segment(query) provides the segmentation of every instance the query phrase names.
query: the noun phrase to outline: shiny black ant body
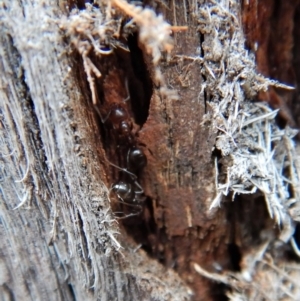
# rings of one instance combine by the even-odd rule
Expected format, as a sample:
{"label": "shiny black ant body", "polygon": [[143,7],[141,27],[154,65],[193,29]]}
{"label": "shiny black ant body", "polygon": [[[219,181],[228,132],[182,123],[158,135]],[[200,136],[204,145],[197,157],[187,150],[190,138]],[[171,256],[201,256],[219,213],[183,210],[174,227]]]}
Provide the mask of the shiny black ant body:
{"label": "shiny black ant body", "polygon": [[[135,212],[121,216],[117,216],[118,219],[122,219],[138,215],[142,212],[142,205],[145,199],[142,195],[143,193],[143,189],[139,190],[135,190],[133,185],[127,182],[119,181],[112,186],[112,190],[117,196],[121,203],[127,206],[132,207],[139,210]],[[121,214],[125,214],[122,211]],[[137,182],[135,183],[139,185]],[[119,212],[115,212],[115,214],[117,213]]]}
{"label": "shiny black ant body", "polygon": [[140,210],[136,212],[119,218],[119,219],[126,218],[130,216],[139,215],[142,211],[142,205],[145,199],[143,195],[144,191],[140,184],[138,183],[136,175],[128,170],[129,169],[122,168],[110,162],[108,163],[125,173],[128,176],[123,180],[121,180],[112,185],[111,189],[116,195],[121,202],[127,206],[134,207]]}
{"label": "shiny black ant body", "polygon": [[129,115],[127,111],[122,105],[118,104],[112,104],[107,115],[106,115],[104,119],[99,109],[96,107],[97,112],[100,117],[102,123],[104,124],[107,122],[109,122],[113,129],[117,134],[118,136],[118,140],[122,141],[124,140],[129,142],[127,143],[132,143],[134,139],[134,137],[132,133],[133,127],[132,121],[130,119]]}
{"label": "shiny black ant body", "polygon": [[107,116],[103,119],[99,110],[98,112],[101,118],[102,124],[109,120],[113,128],[118,134],[118,139],[128,150],[126,155],[127,157],[127,167],[130,171],[135,172],[141,171],[145,167],[147,163],[147,159],[144,153],[140,148],[136,146],[134,134],[132,133],[133,127],[131,120],[130,120],[128,112],[121,106],[117,104],[113,104]]}
{"label": "shiny black ant body", "polygon": [[147,158],[144,153],[141,149],[135,146],[132,146],[128,151],[127,157],[127,161],[128,169],[133,172],[138,172],[142,170],[147,164]]}
{"label": "shiny black ant body", "polygon": [[128,204],[133,205],[138,205],[144,201],[144,199],[142,195],[144,192],[140,185],[139,186],[138,182],[134,182],[133,185],[129,182],[119,181],[112,186],[112,191],[114,191],[120,200]]}

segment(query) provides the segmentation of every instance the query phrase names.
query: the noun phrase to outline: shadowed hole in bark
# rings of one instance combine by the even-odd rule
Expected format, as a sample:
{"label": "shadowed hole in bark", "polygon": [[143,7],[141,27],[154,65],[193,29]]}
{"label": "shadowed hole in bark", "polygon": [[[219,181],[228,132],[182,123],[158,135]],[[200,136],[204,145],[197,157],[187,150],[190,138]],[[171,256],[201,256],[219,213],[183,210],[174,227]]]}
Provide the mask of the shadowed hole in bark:
{"label": "shadowed hole in bark", "polygon": [[[300,250],[300,224],[298,223],[297,223],[294,235],[294,238],[299,250]],[[298,260],[299,260],[299,259],[297,256]]]}
{"label": "shadowed hole in bark", "polygon": [[129,82],[129,89],[132,107],[133,112],[136,123],[141,126],[146,122],[148,115],[149,108],[150,104],[150,100],[152,96],[153,85],[150,76],[149,72],[145,63],[142,50],[138,47],[138,34],[134,33],[128,37],[128,46],[130,50],[131,65],[135,79]]}
{"label": "shadowed hole in bark", "polygon": [[203,57],[204,55],[204,50],[202,45],[204,41],[204,34],[200,33],[199,32],[199,37],[200,51],[200,57]]}
{"label": "shadowed hole in bark", "polygon": [[81,253],[81,257],[86,259],[86,260],[90,261],[89,256],[89,251],[87,247],[88,243],[87,242],[87,238],[84,232],[83,227],[83,221],[81,216],[79,212],[77,210],[77,215],[78,229],[80,229],[81,241],[80,250],[82,254]]}
{"label": "shadowed hole in bark", "polygon": [[253,245],[259,245],[266,241],[267,237],[274,231],[274,222],[270,217],[266,207],[264,197],[260,195],[260,192],[255,194],[241,195],[236,196],[233,202],[231,201],[232,195],[228,197],[228,201],[225,205],[227,215],[227,219],[230,223],[229,242],[227,246],[228,255],[230,262],[230,269],[235,272],[240,272],[242,268],[241,263],[243,256],[249,252]]}
{"label": "shadowed hole in bark", "polygon": [[[296,253],[291,246],[291,244],[287,245],[284,245],[282,249],[283,249],[284,255],[289,262],[292,263],[300,263],[300,259],[298,255]],[[297,222],[295,226],[295,231],[293,235],[294,241],[296,243],[296,247],[300,250],[300,223]]]}
{"label": "shadowed hole in bark", "polygon": [[84,10],[86,8],[86,4],[92,4],[95,2],[92,0],[70,0],[69,3],[70,10],[75,9],[73,8],[78,8],[80,10]]}
{"label": "shadowed hole in bark", "polygon": [[275,119],[276,120],[276,124],[278,125],[280,129],[284,129],[287,125],[288,124],[288,120],[283,116],[280,114],[278,114]]}
{"label": "shadowed hole in bark", "polygon": [[76,301],[76,297],[72,284],[69,283],[68,286],[69,294],[71,298],[69,299],[75,301]]}
{"label": "shadowed hole in bark", "polygon": [[[296,90],[294,94],[293,101],[293,108],[296,108],[292,111],[297,127],[300,127],[300,100],[300,47],[300,3],[295,10],[294,21],[293,39],[294,43],[293,48],[293,63],[295,75],[296,83]],[[297,137],[298,139],[300,138],[299,133]]]}
{"label": "shadowed hole in bark", "polygon": [[213,301],[229,301],[229,299],[225,294],[228,289],[228,288],[225,284],[214,283],[211,287],[211,295],[210,295]]}
{"label": "shadowed hole in bark", "polygon": [[[212,158],[214,159],[215,156],[217,159],[221,159],[222,157],[222,155],[221,150],[220,150],[215,147],[212,152]],[[220,164],[219,168],[220,170],[222,166],[221,166],[222,164],[218,163],[219,166]]]}
{"label": "shadowed hole in bark", "polygon": [[[82,92],[95,110],[95,114],[98,121],[99,136],[106,154],[106,158],[111,164],[108,171],[108,181],[107,186],[112,187],[122,181],[131,184],[133,190],[138,189],[130,175],[124,170],[131,168],[128,157],[129,151],[137,147],[148,156],[147,145],[140,143],[138,135],[140,129],[147,120],[153,86],[148,69],[145,62],[143,52],[138,45],[138,33],[134,33],[126,39],[121,35],[118,44],[110,55],[98,57],[91,52],[89,58],[102,74],[101,78],[95,78],[95,84],[97,104],[93,107],[91,89],[84,69],[82,57],[80,59],[81,63],[77,73]],[[111,194],[113,210],[120,219],[120,224],[122,224],[129,235],[149,253],[152,254],[153,250],[157,244],[152,238],[155,237],[156,227],[153,216],[152,201],[146,196],[142,205],[144,210],[139,214],[134,214],[140,210],[131,206],[126,206],[118,195],[112,191]],[[120,120],[130,124],[131,120],[135,124],[130,132],[123,132],[120,129],[120,123],[114,115],[118,110],[123,112]],[[143,174],[143,168],[137,168],[133,172],[137,178],[136,180],[140,185]],[[130,199],[127,203],[133,202],[136,200]]]}
{"label": "shadowed hole in bark", "polygon": [[228,251],[231,263],[232,269],[234,271],[239,271],[241,270],[240,266],[240,262],[242,258],[240,250],[236,243],[229,243],[228,246]]}
{"label": "shadowed hole in bark", "polygon": [[127,218],[121,221],[126,230],[134,239],[137,243],[141,245],[141,248],[145,250],[149,255],[157,259],[163,263],[164,260],[159,253],[158,249],[159,239],[157,236],[158,229],[153,216],[154,216],[152,202],[151,198],[147,198],[143,206],[143,212],[139,215]]}

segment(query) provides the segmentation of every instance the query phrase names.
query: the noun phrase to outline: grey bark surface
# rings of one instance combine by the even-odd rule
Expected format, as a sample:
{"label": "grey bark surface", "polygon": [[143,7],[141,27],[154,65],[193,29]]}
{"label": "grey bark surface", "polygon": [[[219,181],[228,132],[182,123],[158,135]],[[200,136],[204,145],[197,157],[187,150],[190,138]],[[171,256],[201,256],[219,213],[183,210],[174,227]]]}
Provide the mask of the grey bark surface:
{"label": "grey bark surface", "polygon": [[73,76],[74,62],[68,55],[68,48],[64,41],[58,25],[56,21],[61,13],[57,3],[52,1],[2,1],[0,5],[0,56],[0,108],[1,116],[0,155],[1,189],[0,216],[1,222],[0,235],[1,245],[0,284],[2,300],[183,300],[189,298],[188,289],[173,271],[167,271],[154,261],[149,259],[142,251],[135,251],[118,236],[118,225],[113,218],[108,199],[108,190],[104,184],[105,172],[100,163],[101,153],[97,135],[98,131],[92,108],[86,104],[86,97],[80,89],[80,85]]}

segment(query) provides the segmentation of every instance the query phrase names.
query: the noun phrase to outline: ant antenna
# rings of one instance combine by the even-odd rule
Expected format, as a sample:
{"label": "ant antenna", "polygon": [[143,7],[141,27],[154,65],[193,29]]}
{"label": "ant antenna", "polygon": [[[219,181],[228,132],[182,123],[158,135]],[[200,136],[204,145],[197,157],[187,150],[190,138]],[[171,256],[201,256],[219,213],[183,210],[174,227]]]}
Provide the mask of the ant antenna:
{"label": "ant antenna", "polygon": [[111,162],[106,159],[107,162],[112,166],[122,171],[127,173],[128,174],[133,178],[131,179],[135,181],[137,180],[137,176],[133,173],[128,170],[127,168],[123,168],[118,166]]}
{"label": "ant antenna", "polygon": [[127,102],[130,98],[130,96],[128,84],[128,79],[126,76],[125,83],[125,87],[127,94],[128,95],[126,99],[124,99],[124,102]]}
{"label": "ant antenna", "polygon": [[111,109],[109,112],[104,119],[100,111],[100,109],[96,106],[98,105],[94,105],[94,107],[100,118],[102,123],[104,124],[108,119],[111,113]]}

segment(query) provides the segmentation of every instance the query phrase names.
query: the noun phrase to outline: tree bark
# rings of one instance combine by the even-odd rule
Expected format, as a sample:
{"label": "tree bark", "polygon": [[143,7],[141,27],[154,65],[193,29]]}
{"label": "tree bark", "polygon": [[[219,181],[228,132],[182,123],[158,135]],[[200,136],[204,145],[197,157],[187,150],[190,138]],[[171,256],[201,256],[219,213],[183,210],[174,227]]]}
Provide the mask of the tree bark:
{"label": "tree bark", "polygon": [[[216,99],[223,101],[221,87],[226,82],[235,88],[231,98],[253,100],[264,95],[256,85],[259,80],[255,76],[253,61],[246,54],[241,36],[239,44],[228,57],[239,57],[232,74],[225,54],[241,31],[240,17],[242,17],[249,44],[254,43],[250,32],[253,3],[239,7],[238,1],[157,1],[148,3],[153,9],[138,8],[120,0],[102,2],[76,1],[63,2],[43,1],[2,1],[0,8],[0,44],[1,178],[1,244],[0,287],[3,300],[219,300],[226,295],[233,300],[238,289],[250,298],[246,272],[250,271],[257,276],[255,284],[271,272],[253,268],[259,254],[263,254],[268,246],[278,241],[278,231],[269,215],[261,192],[232,199],[235,192],[223,197],[222,209],[212,205],[218,194],[218,181],[226,182],[225,169],[232,163],[216,145],[222,130],[214,128],[214,120],[210,120]],[[299,124],[289,111],[291,100],[283,105],[281,116],[285,124]],[[138,149],[146,156],[148,166],[140,168],[138,159],[130,160],[131,151]],[[131,184],[130,197],[121,195],[118,183]],[[281,248],[274,256],[282,264],[287,260]],[[262,70],[262,59],[267,51],[259,47],[257,59]],[[118,118],[113,115],[122,112],[126,128],[122,131]],[[155,8],[173,27],[168,26],[152,12]],[[251,74],[242,79],[235,75],[247,69]],[[224,70],[225,78],[214,81]],[[281,247],[291,251],[289,243]],[[288,80],[278,78],[288,84],[293,84]],[[273,75],[262,71],[266,77]],[[212,30],[209,24],[216,24]]]}
{"label": "tree bark", "polygon": [[104,167],[100,160],[104,158],[94,111],[87,94],[88,90],[82,86],[78,64],[70,54],[70,48],[64,41],[58,22],[63,15],[55,2],[46,3],[26,1],[21,3],[5,1],[1,5],[1,193],[1,295],[4,300],[85,300],[183,300],[188,298],[187,288],[174,272],[165,270],[156,262],[148,258],[144,252],[133,250],[137,248],[120,234],[118,224],[111,211],[108,197],[109,193],[103,181],[106,181]]}

